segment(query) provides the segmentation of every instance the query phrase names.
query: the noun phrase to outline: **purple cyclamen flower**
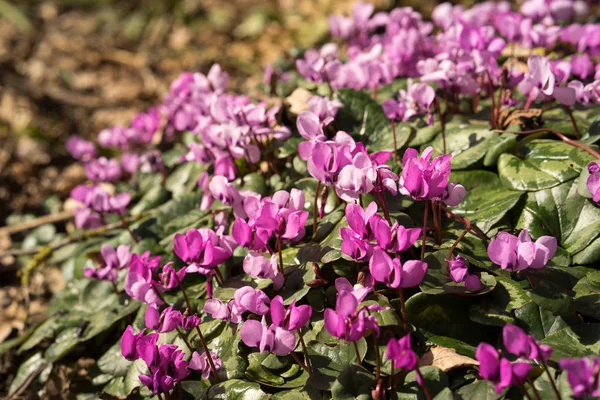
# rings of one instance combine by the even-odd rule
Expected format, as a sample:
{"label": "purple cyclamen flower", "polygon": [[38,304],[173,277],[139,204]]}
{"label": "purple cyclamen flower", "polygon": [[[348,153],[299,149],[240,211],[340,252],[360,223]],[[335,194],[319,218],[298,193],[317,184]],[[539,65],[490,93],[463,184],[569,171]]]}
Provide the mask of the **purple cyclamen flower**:
{"label": "purple cyclamen flower", "polygon": [[599,377],[600,367],[600,358],[589,356],[591,357],[579,358],[564,358],[559,361],[560,367],[567,372],[567,377],[575,397],[592,396],[600,396],[600,381]]}
{"label": "purple cyclamen flower", "polygon": [[548,360],[552,353],[552,348],[547,345],[538,343],[532,336],[525,333],[522,329],[515,325],[508,323],[503,327],[503,343],[508,352],[516,356],[532,360]]}
{"label": "purple cyclamen flower", "polygon": [[367,310],[380,311],[384,309],[377,305],[363,307],[357,310],[358,304],[358,300],[352,292],[343,291],[338,293],[336,303],[336,309],[327,308],[324,312],[324,325],[326,329],[331,335],[343,340],[351,342],[355,342],[365,335],[366,331],[369,330],[379,337],[379,326],[375,317],[369,314]]}
{"label": "purple cyclamen flower", "polygon": [[90,161],[97,156],[96,146],[91,142],[84,139],[77,135],[71,135],[65,144],[66,150],[70,153],[72,157],[80,161],[85,162]]}
{"label": "purple cyclamen flower", "polygon": [[407,288],[419,285],[423,279],[427,270],[427,265],[424,261],[414,260],[405,261],[403,265],[399,258],[391,259],[387,252],[378,247],[375,247],[372,257],[369,263],[369,269],[372,276],[375,281],[384,283],[393,288],[399,288],[397,287]]}
{"label": "purple cyclamen flower", "polygon": [[243,265],[244,272],[254,277],[257,277],[263,279],[271,279],[275,290],[280,290],[284,283],[284,277],[278,268],[278,259],[276,254],[273,254],[269,259],[258,253],[251,252],[244,258]]}
{"label": "purple cyclamen flower", "polygon": [[267,351],[279,355],[286,355],[293,351],[296,346],[296,337],[295,333],[274,325],[268,326],[264,316],[261,321],[253,320],[247,320],[243,325],[240,331],[240,335],[244,344],[250,347],[258,347],[261,353]]}
{"label": "purple cyclamen flower", "polygon": [[466,259],[460,255],[456,255],[454,259],[446,260],[449,266],[449,271],[453,281],[457,283],[464,282],[466,289],[476,291],[481,290],[482,286],[480,278],[476,275],[468,273],[469,271]]}
{"label": "purple cyclamen flower", "polygon": [[175,383],[181,381],[189,375],[188,362],[184,360],[185,355],[183,351],[173,344],[161,344],[153,354],[153,358],[143,358],[151,372],[148,374],[140,375],[139,378],[142,383],[149,388],[151,392],[155,394],[160,393],[169,393],[175,387]]}
{"label": "purple cyclamen flower", "polygon": [[[187,368],[200,371],[203,378],[208,379],[212,371],[208,359],[206,352],[202,352],[202,354],[196,353],[198,352],[193,352]],[[219,370],[222,366],[222,361],[215,352],[209,351],[211,357],[216,370]]]}
{"label": "purple cyclamen flower", "polygon": [[167,289],[172,289],[180,286],[186,274],[186,268],[183,268],[177,271],[172,267],[173,262],[170,262],[164,265],[162,271],[159,275],[161,286]]}
{"label": "purple cyclamen flower", "polygon": [[432,87],[424,83],[414,83],[409,78],[407,90],[400,90],[398,102],[392,99],[383,102],[382,107],[387,117],[392,120],[408,121],[415,116],[420,115],[429,115],[428,121],[433,122],[433,104],[435,100],[435,92]]}
{"label": "purple cyclamen flower", "polygon": [[275,296],[271,301],[270,306],[271,308],[270,313],[273,325],[289,331],[293,331],[302,328],[309,320],[312,314],[312,308],[308,305],[304,305],[296,306],[296,299],[286,309],[283,303],[283,300],[281,296]]}
{"label": "purple cyclamen flower", "polygon": [[124,332],[121,338],[121,352],[122,356],[131,362],[140,358],[141,353],[145,353],[148,347],[154,347],[158,339],[159,335],[155,333],[146,335],[144,336],[145,329],[141,330],[138,334],[134,334],[132,326],[130,324]]}
{"label": "purple cyclamen flower", "polygon": [[399,339],[391,338],[387,344],[386,357],[392,361],[394,368],[398,368],[407,371],[413,371],[417,366],[418,358],[415,352],[412,350],[410,333],[409,333]]}
{"label": "purple cyclamen flower", "polygon": [[335,287],[338,293],[345,291],[351,293],[359,303],[373,290],[373,279],[368,273],[363,283],[358,283],[353,285],[349,282],[347,278],[340,277],[335,280]]}
{"label": "purple cyclamen flower", "polygon": [[179,327],[183,320],[183,316],[179,310],[173,310],[173,306],[167,307],[161,312],[159,312],[157,306],[154,304],[150,304],[146,310],[145,317],[145,321],[146,327],[154,330],[159,333],[171,332],[172,331]]}
{"label": "purple cyclamen flower", "polygon": [[92,268],[88,267],[84,269],[84,275],[88,278],[94,278],[102,280],[115,281],[118,276],[118,271],[128,266],[131,258],[130,247],[129,245],[120,245],[116,249],[109,245],[105,244],[101,248],[101,255],[103,259],[103,263]]}
{"label": "purple cyclamen flower", "polygon": [[403,252],[409,249],[416,242],[420,235],[422,230],[421,228],[407,228],[395,222],[390,228],[389,222],[376,213],[369,221],[369,224],[375,240],[378,247],[391,253]]}
{"label": "purple cyclamen flower", "polygon": [[528,374],[532,367],[531,364],[519,362],[512,363],[505,358],[500,358],[496,349],[488,343],[480,343],[476,350],[476,359],[480,362],[479,370],[481,377],[489,381],[495,385],[497,394],[505,388],[512,385],[522,385],[526,379]]}
{"label": "purple cyclamen flower", "polygon": [[433,147],[428,147],[422,153],[420,158],[418,158],[418,152],[414,149],[410,148],[406,150],[402,161],[403,165],[403,169],[399,184],[400,184],[400,193],[412,196],[415,200],[434,199],[439,199],[444,193],[447,187],[451,168],[450,160],[452,156],[447,154],[436,157],[433,161],[430,161],[433,151]]}
{"label": "purple cyclamen flower", "polygon": [[488,255],[491,261],[500,266],[503,270],[517,271],[529,268],[539,269],[544,267],[557,251],[557,243],[556,238],[549,236],[543,236],[533,242],[527,230],[522,230],[518,237],[505,232],[499,232],[495,239],[491,241],[488,247]]}
{"label": "purple cyclamen flower", "polygon": [[135,254],[132,255],[127,276],[125,282],[125,290],[130,297],[144,302],[148,304],[164,304],[160,298],[159,293],[165,290],[160,284],[153,279],[153,274],[160,264],[160,256],[150,257],[150,252],[148,251],[141,255]]}
{"label": "purple cyclamen flower", "polygon": [[176,234],[174,238],[174,253],[182,260],[188,264],[186,271],[189,273],[198,272],[204,274],[210,274],[214,268],[229,258],[232,254],[231,243],[228,237],[220,237],[212,230],[205,228],[188,230],[185,235],[181,234]]}
{"label": "purple cyclamen flower", "polygon": [[586,182],[589,193],[592,195],[592,200],[600,205],[600,163],[596,162],[591,162],[588,166],[588,171],[590,175],[589,176]]}

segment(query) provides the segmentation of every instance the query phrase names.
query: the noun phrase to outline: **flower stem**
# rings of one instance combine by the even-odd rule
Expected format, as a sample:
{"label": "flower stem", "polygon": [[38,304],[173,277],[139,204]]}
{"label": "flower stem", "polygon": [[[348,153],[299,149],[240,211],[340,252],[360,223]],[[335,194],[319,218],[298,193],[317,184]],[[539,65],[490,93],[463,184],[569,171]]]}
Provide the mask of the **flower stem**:
{"label": "flower stem", "polygon": [[394,157],[394,163],[396,164],[398,163],[397,146],[396,130],[394,118],[391,121],[393,137],[394,151],[393,155]]}
{"label": "flower stem", "polygon": [[307,373],[311,374],[311,372],[307,365],[305,365],[295,352],[290,352],[291,355],[299,366],[303,368]]}
{"label": "flower stem", "polygon": [[[454,219],[459,221],[465,225],[466,226],[467,225],[466,221],[467,217],[462,217],[455,214],[442,204],[440,204],[441,209]],[[473,224],[470,224],[470,229],[481,239],[486,243],[488,242],[488,239],[484,233],[478,228]]]}
{"label": "flower stem", "polygon": [[378,341],[375,335],[371,335],[373,336],[373,340],[376,351],[377,356],[376,365],[376,376],[374,380],[379,381],[380,377],[381,367],[381,356]]}
{"label": "flower stem", "polygon": [[223,287],[224,280],[222,275],[220,271],[217,266],[217,268],[214,268],[215,273],[215,277],[219,286]]}
{"label": "flower stem", "polygon": [[[205,352],[212,372],[216,379],[219,383],[221,382],[219,377],[217,374],[217,370],[204,337],[198,324],[196,327],[195,327]],[[188,309],[192,313],[192,306],[184,287],[180,279],[175,275],[179,282],[180,291],[181,290],[185,300]]]}
{"label": "flower stem", "polygon": [[299,327],[298,331],[300,342],[302,346],[304,356],[306,365],[308,369],[307,373],[312,374],[312,366],[309,357],[306,345],[301,330]]}
{"label": "flower stem", "polygon": [[399,287],[397,291],[400,301],[403,320],[404,329],[405,333],[409,333],[409,328],[408,321],[407,312],[405,304],[405,300],[404,289]]}
{"label": "flower stem", "polygon": [[425,253],[425,249],[427,233],[427,221],[429,204],[429,200],[426,199],[425,202],[424,220],[423,225],[423,232],[422,236],[421,253],[420,260],[423,261],[424,259]]}
{"label": "flower stem", "polygon": [[432,210],[435,232],[436,243],[440,246],[442,240],[441,235],[441,224],[439,210],[438,201],[433,199],[432,204]]}
{"label": "flower stem", "polygon": [[418,366],[417,366],[415,370],[416,373],[419,379],[422,383],[421,387],[423,388],[425,395],[426,399],[428,400],[432,400],[432,397],[429,389],[422,375]]}
{"label": "flower stem", "polygon": [[530,377],[528,380],[528,382],[534,393],[536,400],[541,400],[541,398],[537,389],[537,387],[536,389],[533,382]]}
{"label": "flower stem", "polygon": [[520,384],[519,386],[521,390],[521,391],[528,400],[532,400],[531,396],[529,394],[525,388],[524,384]]}
{"label": "flower stem", "polygon": [[546,361],[543,356],[540,348],[537,342],[534,339],[534,344],[537,349],[539,355],[540,353],[540,358],[539,358],[547,374],[552,387],[556,395],[558,400],[562,400],[561,394],[560,393],[557,387],[554,379],[551,374],[547,365]]}
{"label": "flower stem", "polygon": [[390,371],[390,388],[391,390],[394,386],[394,361],[392,358],[391,362]]}
{"label": "flower stem", "polygon": [[282,248],[281,241],[281,232],[279,232],[277,236],[277,238],[276,242],[279,260],[279,262],[278,264],[280,273],[283,274],[283,269],[284,271],[283,264]]}
{"label": "flower stem", "polygon": [[176,329],[179,336],[185,343],[189,350],[193,353],[194,350],[191,345],[187,339],[184,334],[178,326]]}
{"label": "flower stem", "polygon": [[454,251],[460,242],[466,235],[471,228],[470,220],[466,217],[464,217],[463,220],[465,224],[465,228],[461,234],[459,236],[450,249],[448,255],[448,259],[451,259]]}
{"label": "flower stem", "polygon": [[360,365],[362,362],[360,356],[360,355],[356,340],[353,343],[358,365]]}
{"label": "flower stem", "polygon": [[315,235],[317,228],[317,224],[318,200],[321,183],[320,181],[317,181],[315,192],[313,208],[313,235]]}
{"label": "flower stem", "polygon": [[577,124],[572,112],[571,108],[568,106],[566,106],[565,109],[569,116],[574,128],[575,135],[577,139],[580,139],[581,137]]}

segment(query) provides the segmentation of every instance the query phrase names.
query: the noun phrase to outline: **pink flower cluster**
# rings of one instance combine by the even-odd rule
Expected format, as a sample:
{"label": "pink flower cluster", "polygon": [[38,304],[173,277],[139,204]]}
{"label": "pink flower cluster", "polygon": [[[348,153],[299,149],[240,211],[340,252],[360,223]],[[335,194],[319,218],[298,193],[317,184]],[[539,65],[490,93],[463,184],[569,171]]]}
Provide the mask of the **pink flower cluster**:
{"label": "pink flower cluster", "polygon": [[78,185],[70,192],[70,197],[80,203],[75,212],[75,223],[78,228],[88,229],[98,227],[104,225],[104,215],[109,214],[124,214],[125,210],[131,199],[130,193],[121,193],[114,195],[110,194],[99,185]]}

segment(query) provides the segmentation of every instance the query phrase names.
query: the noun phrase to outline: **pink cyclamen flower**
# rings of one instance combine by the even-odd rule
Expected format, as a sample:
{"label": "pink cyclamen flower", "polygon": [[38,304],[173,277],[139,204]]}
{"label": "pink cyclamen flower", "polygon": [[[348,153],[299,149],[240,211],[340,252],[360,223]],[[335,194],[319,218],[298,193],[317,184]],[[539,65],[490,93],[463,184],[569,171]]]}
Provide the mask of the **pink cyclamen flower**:
{"label": "pink cyclamen flower", "polygon": [[117,279],[119,270],[123,269],[128,266],[131,258],[130,247],[129,245],[119,245],[116,249],[109,245],[105,244],[101,246],[101,255],[104,263],[92,268],[88,267],[84,269],[84,275],[89,278],[94,278],[103,280],[114,281]]}
{"label": "pink cyclamen flower", "polygon": [[567,372],[567,378],[575,397],[582,397],[587,395],[592,396],[600,396],[600,381],[599,377],[600,369],[600,358],[589,356],[591,357],[579,358],[564,358],[559,361],[560,367]]}
{"label": "pink cyclamen flower", "polygon": [[312,310],[311,306],[307,305],[296,306],[296,299],[286,309],[283,303],[283,300],[281,296],[275,296],[271,301],[270,307],[271,307],[270,313],[273,325],[277,326],[289,331],[293,331],[302,328],[309,320],[312,314]]}
{"label": "pink cyclamen flower", "polygon": [[247,320],[243,325],[240,331],[240,335],[244,344],[250,347],[258,347],[261,353],[267,351],[279,355],[286,355],[293,351],[296,345],[296,337],[295,333],[274,325],[267,326],[264,315],[261,321],[253,320]]}
{"label": "pink cyclamen flower", "polygon": [[280,290],[284,282],[284,277],[278,268],[278,259],[276,254],[274,254],[268,259],[261,254],[255,252],[251,252],[244,258],[243,265],[244,272],[254,277],[257,277],[263,279],[272,279],[275,290]]}
{"label": "pink cyclamen flower", "polygon": [[412,350],[410,333],[409,333],[399,339],[391,338],[387,346],[386,357],[393,362],[394,368],[398,368],[407,371],[411,371],[415,369],[417,365],[418,358],[415,352]]}
{"label": "pink cyclamen flower", "polygon": [[253,288],[249,286],[245,286],[236,290],[234,294],[234,299],[237,306],[243,313],[247,311],[257,315],[265,315],[269,310],[270,299],[262,290]]}
{"label": "pink cyclamen flower", "polygon": [[390,228],[389,222],[376,213],[369,221],[370,228],[373,233],[373,237],[380,248],[392,253],[402,252],[407,250],[414,245],[421,233],[422,229],[420,228],[407,228],[395,222]]}
{"label": "pink cyclamen flower", "polygon": [[360,195],[369,193],[373,190],[377,177],[377,173],[375,167],[368,155],[364,153],[358,153],[353,158],[351,163],[342,168],[337,178],[337,182],[335,188],[337,195],[343,200],[349,202],[357,201]]}
{"label": "pink cyclamen flower", "polygon": [[379,326],[377,321],[374,316],[368,314],[368,310],[376,310],[380,311],[384,309],[377,305],[370,306],[357,309],[358,305],[358,300],[352,292],[343,291],[338,293],[336,303],[336,309],[327,308],[324,312],[324,325],[327,331],[332,335],[346,341],[355,342],[365,335],[367,330],[374,332],[376,336],[379,336]]}
{"label": "pink cyclamen flower", "polygon": [[466,189],[461,185],[454,182],[449,182],[444,192],[441,197],[441,200],[447,205],[453,207],[458,206],[467,193]]}
{"label": "pink cyclamen flower", "polygon": [[188,264],[186,271],[189,273],[198,272],[205,274],[211,273],[214,268],[229,258],[232,254],[230,246],[227,242],[228,238],[219,237],[214,231],[206,228],[188,230],[185,235],[180,234],[176,234],[174,238],[174,253],[182,260]]}
{"label": "pink cyclamen flower", "polygon": [[[203,378],[208,379],[212,371],[208,359],[206,352],[202,352],[202,355],[194,351],[191,358],[189,362],[188,368],[195,370],[200,371]],[[211,357],[216,370],[219,370],[222,366],[222,361],[215,352],[209,351]]]}
{"label": "pink cyclamen flower", "polygon": [[480,362],[479,370],[481,377],[489,381],[495,385],[497,394],[505,388],[512,385],[521,385],[526,379],[528,374],[532,367],[531,364],[519,362],[512,363],[505,358],[500,358],[496,349],[488,343],[480,343],[476,350],[476,359]]}
{"label": "pink cyclamen flower", "polygon": [[532,336],[525,333],[522,329],[515,325],[508,323],[503,327],[503,343],[508,352],[518,357],[522,357],[531,360],[548,360],[552,353],[552,348],[547,345],[538,343]]}
{"label": "pink cyclamen flower", "polygon": [[407,149],[403,157],[403,169],[399,184],[401,194],[410,195],[416,200],[433,199],[439,199],[444,193],[447,187],[451,168],[450,160],[452,156],[447,154],[436,157],[433,161],[430,161],[433,151],[433,147],[428,147],[422,152],[420,159],[416,150],[411,148]]}
{"label": "pink cyclamen flower", "polygon": [[228,303],[224,303],[219,299],[217,298],[207,299],[204,306],[204,312],[210,314],[213,318],[231,322],[234,323],[238,323],[242,321],[242,314],[245,310],[237,304],[235,300],[229,301]]}
{"label": "pink cyclamen flower", "polygon": [[588,171],[590,175],[589,176],[586,182],[589,193],[592,195],[592,200],[600,205],[600,163],[596,162],[591,162],[588,166]]}
{"label": "pink cyclamen flower", "polygon": [[118,160],[113,158],[109,159],[105,157],[100,157],[86,163],[84,166],[88,179],[99,182],[113,182],[119,180],[121,177],[122,173],[120,164]]}
{"label": "pink cyclamen flower", "polygon": [[511,271],[517,271],[529,268],[539,269],[544,267],[557,251],[557,243],[556,238],[549,236],[543,236],[533,242],[527,230],[522,230],[518,237],[505,232],[499,232],[495,239],[491,241],[488,247],[488,255],[491,261],[498,265],[503,269]]}
{"label": "pink cyclamen flower", "polygon": [[524,108],[528,109],[532,101],[537,99],[541,100],[549,97],[553,97],[559,102],[569,106],[574,105],[576,98],[574,89],[567,87],[563,87],[557,86],[556,79],[548,59],[542,56],[535,55],[528,58],[528,66],[529,72],[525,77],[518,87],[521,93],[528,95],[527,102]]}
{"label": "pink cyclamen flower", "polygon": [[380,282],[384,283],[393,288],[403,287],[404,288],[413,287],[419,285],[423,279],[427,270],[427,265],[424,261],[414,260],[405,261],[403,265],[399,258],[391,259],[387,252],[378,247],[375,247],[372,257],[369,263],[369,270],[374,280]]}
{"label": "pink cyclamen flower", "polygon": [[91,161],[92,159],[96,157],[97,153],[95,145],[91,142],[84,139],[77,135],[73,135],[66,141],[65,146],[72,157],[80,161],[85,162]]}
{"label": "pink cyclamen flower", "polygon": [[456,255],[454,259],[446,260],[449,266],[449,270],[452,280],[457,283],[464,282],[466,289],[476,291],[481,290],[482,286],[480,278],[477,275],[471,274],[469,272],[468,266],[465,258],[460,255]]}
{"label": "pink cyclamen flower", "polygon": [[186,274],[186,268],[183,268],[177,271],[172,267],[173,262],[168,262],[163,268],[161,273],[159,274],[160,282],[163,288],[168,289],[172,289],[180,286]]}

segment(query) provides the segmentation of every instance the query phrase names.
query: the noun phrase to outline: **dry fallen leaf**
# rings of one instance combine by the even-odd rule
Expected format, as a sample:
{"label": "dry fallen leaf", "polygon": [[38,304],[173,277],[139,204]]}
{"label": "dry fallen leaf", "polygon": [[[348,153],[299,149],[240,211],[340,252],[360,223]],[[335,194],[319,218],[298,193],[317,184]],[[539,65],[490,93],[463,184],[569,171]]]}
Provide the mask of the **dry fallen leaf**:
{"label": "dry fallen leaf", "polygon": [[469,357],[458,354],[454,349],[447,348],[439,346],[433,346],[428,352],[424,354],[419,363],[422,366],[433,366],[441,369],[442,371],[447,372],[455,368],[479,365],[479,362]]}
{"label": "dry fallen leaf", "polygon": [[298,115],[307,109],[307,103],[311,96],[312,96],[311,92],[304,88],[296,88],[285,100],[285,104],[288,104],[290,108],[290,112],[294,114]]}

